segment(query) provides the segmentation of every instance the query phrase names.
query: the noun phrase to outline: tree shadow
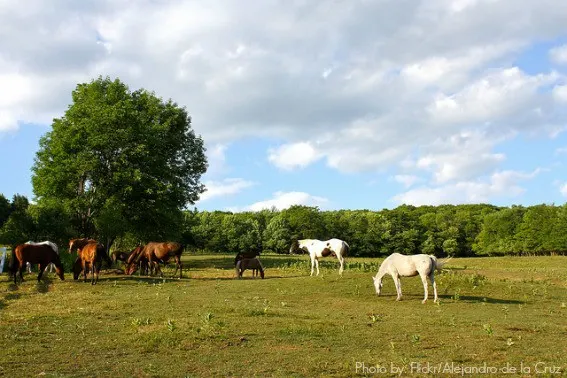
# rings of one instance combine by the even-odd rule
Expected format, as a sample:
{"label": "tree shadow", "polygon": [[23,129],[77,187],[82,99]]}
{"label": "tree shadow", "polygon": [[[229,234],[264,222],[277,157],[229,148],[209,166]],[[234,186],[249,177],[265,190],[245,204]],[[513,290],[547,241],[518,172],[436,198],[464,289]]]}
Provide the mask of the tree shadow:
{"label": "tree shadow", "polygon": [[[458,301],[481,303],[481,302],[493,304],[525,304],[525,302],[523,301],[508,299],[493,298],[489,297],[481,296],[459,295]],[[439,295],[439,298],[448,299],[455,299],[454,295]]]}

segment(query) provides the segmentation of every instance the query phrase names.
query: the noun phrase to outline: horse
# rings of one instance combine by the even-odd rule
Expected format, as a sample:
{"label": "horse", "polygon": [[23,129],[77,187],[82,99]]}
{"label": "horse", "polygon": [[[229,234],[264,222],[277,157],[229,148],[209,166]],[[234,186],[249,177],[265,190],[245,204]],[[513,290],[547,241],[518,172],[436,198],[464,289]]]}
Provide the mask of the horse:
{"label": "horse", "polygon": [[240,278],[242,277],[244,271],[248,269],[252,270],[252,275],[253,277],[257,276],[259,271],[262,280],[264,277],[264,269],[258,257],[251,258],[242,258],[236,263],[235,268],[237,277]]}
{"label": "horse", "polygon": [[155,268],[156,273],[159,271],[161,277],[163,277],[163,273],[159,265],[159,262],[167,263],[172,256],[176,263],[176,269],[173,275],[174,277],[178,269],[180,273],[180,278],[182,278],[182,270],[181,255],[185,247],[181,244],[176,242],[151,242],[142,247],[141,251],[137,252],[129,258],[129,262],[125,272],[129,275],[131,275],[138,269],[137,266],[141,259],[145,257],[151,270]]}
{"label": "horse", "polygon": [[342,275],[344,268],[344,259],[348,254],[350,247],[345,241],[334,238],[333,239],[322,241],[315,239],[304,239],[293,242],[290,248],[290,253],[297,253],[301,250],[305,252],[309,253],[311,261],[311,276],[313,275],[315,266],[317,270],[317,277],[319,274],[319,263],[318,259],[322,257],[332,256],[336,256],[339,261],[340,266],[339,270],[339,274]]}
{"label": "horse", "polygon": [[[251,251],[253,252],[239,252],[235,257],[234,264],[235,268],[240,260],[247,258],[246,259],[258,258],[260,255],[260,253],[256,251]],[[259,271],[258,269],[253,269],[253,275],[257,276]]]}
{"label": "horse", "polygon": [[380,295],[382,287],[382,279],[384,275],[389,274],[392,276],[396,288],[397,296],[397,301],[401,300],[402,295],[400,277],[412,277],[418,275],[421,277],[424,289],[424,299],[421,303],[426,303],[428,296],[428,292],[427,277],[429,277],[434,290],[434,302],[438,302],[437,287],[434,278],[434,274],[435,270],[441,270],[442,266],[448,262],[450,258],[443,261],[438,261],[436,257],[432,255],[421,254],[415,255],[404,255],[397,253],[393,253],[382,262],[377,274],[373,279],[377,295]]}
{"label": "horse", "polygon": [[87,282],[87,269],[89,269],[91,273],[91,285],[95,285],[97,283],[104,256],[108,257],[106,254],[105,247],[101,244],[95,241],[96,242],[90,242],[81,248],[78,252],[78,257],[73,266],[74,279],[77,280],[80,274],[79,263],[84,275],[84,282]]}
{"label": "horse", "polygon": [[121,261],[125,264],[128,259],[128,258],[130,255],[130,253],[128,253],[120,251],[113,251],[111,254],[111,259],[113,263],[116,263],[117,261]]}
{"label": "horse", "polygon": [[71,239],[69,243],[69,249],[68,251],[70,254],[75,250],[79,251],[85,246],[89,243],[96,243],[97,241],[93,239],[85,238],[79,238],[75,239]]}
{"label": "horse", "polygon": [[55,252],[51,246],[44,244],[39,245],[29,244],[22,244],[15,247],[12,253],[12,257],[11,270],[14,275],[14,284],[17,284],[17,277],[19,272],[20,279],[23,283],[23,271],[25,268],[25,263],[28,262],[32,264],[39,264],[38,282],[39,282],[46,267],[51,263],[55,264],[57,274],[62,281],[64,278],[63,267],[59,255]]}
{"label": "horse", "polygon": [[[58,246],[54,243],[50,241],[37,242],[29,241],[24,244],[33,245],[47,245],[51,247],[55,252],[55,253],[59,254]],[[31,265],[28,261],[26,264],[28,273],[31,273]],[[49,264],[49,268],[50,268],[49,272],[51,273],[53,272],[54,264]]]}
{"label": "horse", "polygon": [[148,262],[147,258],[142,254],[143,250],[143,246],[137,246],[129,253],[127,258],[125,262],[125,273],[127,273],[132,264],[132,274],[140,268],[140,274],[145,274],[147,275],[149,271]]}

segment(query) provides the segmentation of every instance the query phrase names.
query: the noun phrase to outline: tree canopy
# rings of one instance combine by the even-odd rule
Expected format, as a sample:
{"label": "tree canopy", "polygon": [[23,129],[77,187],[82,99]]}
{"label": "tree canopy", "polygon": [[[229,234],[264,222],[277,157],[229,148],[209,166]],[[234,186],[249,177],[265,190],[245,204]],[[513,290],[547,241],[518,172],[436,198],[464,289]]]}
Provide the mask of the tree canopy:
{"label": "tree canopy", "polygon": [[170,100],[164,101],[154,94],[143,89],[132,91],[118,79],[99,78],[88,83],[79,84],[72,94],[72,102],[63,117],[54,119],[51,131],[42,137],[33,168],[32,184],[38,203],[47,206],[62,204],[70,217],[72,225],[78,235],[110,240],[128,232],[143,240],[178,237],[181,232],[182,209],[194,203],[205,189],[199,181],[207,166],[203,141],[191,128],[191,120],[186,110]]}

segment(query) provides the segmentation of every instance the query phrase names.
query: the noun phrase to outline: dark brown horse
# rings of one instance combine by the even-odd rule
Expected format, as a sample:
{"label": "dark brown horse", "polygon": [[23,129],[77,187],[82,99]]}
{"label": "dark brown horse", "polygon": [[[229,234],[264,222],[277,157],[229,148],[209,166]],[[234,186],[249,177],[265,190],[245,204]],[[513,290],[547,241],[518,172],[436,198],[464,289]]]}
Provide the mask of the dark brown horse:
{"label": "dark brown horse", "polygon": [[254,271],[259,271],[262,279],[264,279],[264,270],[262,264],[258,258],[242,258],[236,265],[236,269],[237,277],[240,278],[242,277],[244,271],[248,269],[253,270],[253,278],[254,276]]}
{"label": "dark brown horse", "polygon": [[137,251],[132,253],[128,260],[128,265],[126,269],[126,274],[131,275],[138,269],[138,264],[143,258],[147,259],[150,269],[155,269],[156,273],[159,272],[161,277],[163,277],[163,273],[158,263],[162,262],[165,264],[173,257],[176,263],[176,269],[174,273],[174,277],[178,269],[180,273],[180,278],[182,278],[182,270],[181,255],[185,247],[179,243],[173,242],[150,242]]}
{"label": "dark brown horse", "polygon": [[82,269],[85,283],[87,280],[87,269],[89,269],[91,273],[91,284],[94,285],[97,283],[103,259],[108,258],[106,254],[105,247],[101,244],[96,242],[91,242],[83,246],[78,252],[78,257],[73,267],[74,279],[77,280],[80,274],[80,269]]}
{"label": "dark brown horse", "polygon": [[48,245],[21,244],[15,247],[12,253],[12,257],[11,270],[14,275],[14,283],[17,284],[17,277],[19,272],[20,281],[23,281],[23,271],[26,266],[26,262],[33,264],[39,264],[38,282],[39,282],[46,267],[51,263],[55,264],[57,274],[62,281],[64,278],[63,267],[59,255]]}
{"label": "dark brown horse", "polygon": [[[244,259],[252,259],[260,256],[260,252],[254,252],[247,251],[249,252],[239,252],[236,256],[234,262],[235,267],[237,266],[238,262]],[[252,275],[254,276],[258,276],[259,271],[260,270],[256,268],[252,268]]]}
{"label": "dark brown horse", "polygon": [[116,263],[117,261],[121,261],[124,263],[126,263],[130,255],[131,254],[126,252],[120,251],[113,251],[111,254],[111,259],[113,263]]}

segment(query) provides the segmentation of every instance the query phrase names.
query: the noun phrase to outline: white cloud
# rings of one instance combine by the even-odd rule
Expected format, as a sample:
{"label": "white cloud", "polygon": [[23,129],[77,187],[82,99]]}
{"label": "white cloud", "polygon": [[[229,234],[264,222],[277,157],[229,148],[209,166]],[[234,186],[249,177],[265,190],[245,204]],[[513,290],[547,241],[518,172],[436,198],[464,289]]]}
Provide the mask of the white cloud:
{"label": "white cloud", "polygon": [[327,199],[322,197],[314,196],[304,192],[283,192],[279,191],[274,194],[273,198],[268,200],[257,202],[247,207],[247,209],[254,211],[259,211],[265,209],[275,208],[279,210],[285,209],[295,205],[317,206],[321,207],[328,203]]}
{"label": "white cloud", "polygon": [[560,102],[567,103],[567,85],[558,85],[554,87],[552,92],[553,94],[554,99],[558,102]]}
{"label": "white cloud", "polygon": [[424,186],[419,188],[413,189],[395,196],[392,198],[393,202],[400,204],[409,204],[417,206],[424,205],[458,204],[473,203],[489,203],[490,199],[498,197],[509,198],[514,198],[524,193],[525,189],[519,185],[523,181],[533,179],[541,170],[537,169],[529,173],[514,171],[504,171],[495,173],[486,180],[465,181],[436,187],[428,187]]}
{"label": "white cloud", "polygon": [[319,159],[320,155],[316,151],[310,143],[301,142],[297,143],[283,145],[276,149],[270,149],[268,159],[271,163],[280,168],[287,170],[289,170],[300,167],[304,167]]}
{"label": "white cloud", "polygon": [[203,194],[201,194],[199,202],[206,201],[216,197],[223,197],[233,195],[238,193],[245,189],[255,185],[255,183],[241,178],[228,178],[221,181],[209,181],[203,182],[207,189]]}
{"label": "white cloud", "polygon": [[567,183],[565,183],[560,186],[560,191],[563,196],[567,197]]}
{"label": "white cloud", "polygon": [[561,46],[555,47],[551,49],[549,54],[552,61],[558,64],[567,64],[567,44]]}

